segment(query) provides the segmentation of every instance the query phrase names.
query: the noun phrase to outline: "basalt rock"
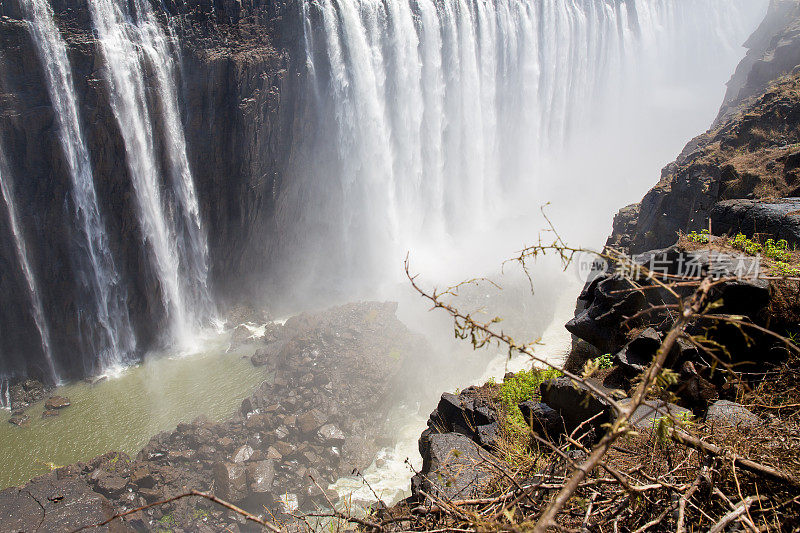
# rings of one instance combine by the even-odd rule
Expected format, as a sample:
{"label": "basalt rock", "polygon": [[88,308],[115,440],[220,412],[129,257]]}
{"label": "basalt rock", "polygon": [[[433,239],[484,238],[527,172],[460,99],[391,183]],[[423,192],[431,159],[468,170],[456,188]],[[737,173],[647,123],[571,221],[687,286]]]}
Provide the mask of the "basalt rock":
{"label": "basalt rock", "polygon": [[747,430],[762,425],[763,421],[756,415],[740,404],[726,400],[718,400],[710,406],[706,415],[706,423],[714,427],[732,427]]}
{"label": "basalt rock", "polygon": [[[714,233],[720,235],[726,234],[733,235],[740,233],[751,235],[755,233],[771,235],[775,240],[784,239],[791,244],[800,244],[800,198],[785,198],[780,200],[768,201],[759,201],[743,199],[722,201],[717,203],[711,208],[709,215]],[[800,153],[785,157],[785,164],[800,169]]]}
{"label": "basalt rock", "polygon": [[54,396],[49,398],[45,403],[45,409],[50,410],[57,410],[65,408],[71,405],[70,400],[67,398],[59,396]]}
{"label": "basalt rock", "polygon": [[[542,402],[557,412],[563,420],[566,433],[569,434],[580,425],[592,418],[592,422],[586,425],[587,430],[593,428],[599,428],[604,424],[610,421],[613,414],[612,406],[608,401],[595,394],[583,383],[574,383],[569,378],[561,377],[543,382],[540,387]],[[606,387],[600,382],[592,377],[587,380],[601,391],[611,398],[618,398],[623,395],[618,391]]]}
{"label": "basalt rock", "polygon": [[25,409],[31,404],[41,400],[46,394],[48,389],[42,382],[32,379],[27,379],[9,387],[9,394],[10,404],[8,407],[13,411]]}
{"label": "basalt rock", "polygon": [[[309,476],[323,487],[344,475],[363,470],[374,461],[379,447],[395,445],[394,437],[384,427],[387,410],[394,404],[393,385],[404,354],[426,349],[418,337],[414,337],[395,317],[393,303],[365,303],[340,306],[323,312],[305,314],[301,320],[293,320],[281,333],[286,343],[276,364],[280,379],[266,379],[242,403],[239,410],[227,420],[216,423],[202,417],[152,437],[133,461],[123,454],[108,453],[85,464],[58,471],[83,482],[118,509],[127,509],[181,493],[187,488],[211,492],[237,503],[250,512],[280,514],[286,506],[310,511],[328,503]],[[216,531],[228,530],[233,522],[227,515],[210,515],[199,521],[194,502],[177,500],[170,509],[147,510],[140,519],[147,528],[158,529],[159,512],[169,512],[180,529],[197,532],[205,525]],[[473,402],[475,408],[487,421],[492,415]],[[294,495],[282,504],[281,495]],[[396,356],[388,357],[388,345]],[[0,501],[0,514],[5,512]]]}
{"label": "basalt rock", "polygon": [[[658,400],[648,400],[639,405],[632,415],[629,420],[632,427],[639,429],[654,429],[661,419],[677,420],[679,422],[689,422],[692,417],[691,411],[674,404]],[[620,405],[624,406],[630,402],[630,399],[624,399],[620,401]]]}
{"label": "basalt rock", "polygon": [[16,415],[9,418],[9,423],[21,427],[29,424],[31,418],[27,415],[22,414],[20,415]]}
{"label": "basalt rock", "polygon": [[[94,491],[83,481],[77,478],[58,479],[54,473],[36,479],[22,489],[13,487],[0,492],[0,530],[5,531],[47,532],[70,531],[89,525],[105,521],[115,514],[115,508],[106,498]],[[134,532],[125,522],[116,521],[95,530],[113,533]]]}
{"label": "basalt rock", "polygon": [[522,403],[518,406],[524,418],[533,431],[541,435],[542,437],[554,439],[560,433],[564,431],[565,427],[564,421],[561,415],[554,409],[545,403],[533,401],[527,401]]}
{"label": "basalt rock", "polygon": [[[605,273],[587,284],[579,297],[584,309],[566,324],[566,328],[577,337],[593,345],[602,353],[615,353],[617,362],[633,372],[641,371],[652,358],[659,334],[667,331],[673,322],[671,314],[664,306],[676,304],[672,293],[654,283],[645,276],[633,271],[625,275],[614,272]],[[767,280],[755,278],[760,272],[758,259],[741,253],[725,253],[711,249],[683,250],[674,246],[661,250],[654,250],[634,256],[634,263],[644,267],[658,275],[669,275],[676,279],[696,280],[707,276],[733,279],[715,284],[708,296],[708,301],[718,301],[721,305],[717,312],[746,316],[758,323],[762,310],[769,304],[771,296],[770,284]],[[692,348],[680,344],[671,356],[674,360],[691,356]],[[716,341],[726,343],[737,334],[725,328],[718,328]],[[673,289],[683,297],[690,296],[695,289],[690,285]],[[630,339],[630,332],[638,327],[646,327],[641,334]],[[743,360],[751,354],[740,353],[733,356]],[[740,336],[730,345],[742,347]],[[645,291],[631,290],[638,286],[646,287]]]}
{"label": "basalt rock", "polygon": [[214,486],[219,497],[228,501],[237,502],[244,500],[247,496],[247,487],[246,468],[242,465],[233,463],[219,462],[213,466],[214,482]]}
{"label": "basalt rock", "polygon": [[272,460],[266,459],[247,466],[247,477],[248,487],[251,492],[260,494],[272,492],[272,486],[275,475],[275,472]]}
{"label": "basalt rock", "polygon": [[469,499],[479,493],[492,474],[485,467],[487,452],[466,436],[458,433],[446,433],[444,434],[433,434],[429,436],[427,453],[423,455],[423,468],[412,483],[412,491],[417,498],[421,497],[419,490],[449,500]]}
{"label": "basalt rock", "polygon": [[651,362],[662,342],[661,336],[654,328],[647,328],[621,349],[614,357],[614,361],[633,374],[641,373]]}

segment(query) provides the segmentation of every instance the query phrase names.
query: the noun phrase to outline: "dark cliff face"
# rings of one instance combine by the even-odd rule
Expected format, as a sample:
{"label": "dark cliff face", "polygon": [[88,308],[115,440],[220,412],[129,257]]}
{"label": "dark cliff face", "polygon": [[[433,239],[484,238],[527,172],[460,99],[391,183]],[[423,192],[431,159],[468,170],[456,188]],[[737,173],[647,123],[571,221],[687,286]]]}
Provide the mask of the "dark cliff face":
{"label": "dark cliff face", "polygon": [[[164,25],[177,39],[180,64],[177,85],[190,165],[209,242],[210,284],[219,301],[238,298],[230,289],[244,287],[243,281],[264,267],[264,243],[270,230],[274,201],[289,151],[298,74],[292,59],[298,39],[297,5],[277,2],[178,2],[153,5]],[[58,136],[58,126],[39,57],[16,1],[0,3],[0,142],[3,148],[4,178],[13,183],[15,205],[48,322],[58,373],[64,378],[77,378],[99,370],[87,349],[93,326],[84,310],[85,287],[73,252],[79,230],[70,189],[70,174]],[[156,346],[165,317],[158,280],[144,246],[122,138],[102,72],[104,66],[85,0],[54,0],[51,5],[67,46],[81,123],[94,172],[99,206],[120,277],[126,290],[139,353]],[[0,200],[0,288],[4,297],[0,312],[0,374],[46,376],[39,334],[32,317],[30,294],[16,257],[6,206]],[[166,131],[154,131],[155,145],[163,149]]]}
{"label": "dark cliff face", "polygon": [[800,36],[800,4],[795,0],[772,0],[765,18],[753,34],[744,45],[748,50],[746,57],[741,61],[727,86],[727,91],[715,125],[719,125],[733,116],[737,110],[747,99],[764,93],[769,85],[779,76],[792,71],[796,65],[800,64],[800,46],[797,41]]}
{"label": "dark cliff face", "polygon": [[747,42],[750,50],[731,80],[719,116],[710,130],[690,141],[675,161],[663,169],[660,182],[646,194],[641,203],[625,207],[615,216],[613,233],[607,244],[637,253],[675,244],[679,232],[708,230],[716,205],[722,201],[759,199],[771,201],[786,197],[800,196],[800,167],[798,163],[800,136],[800,74],[796,71],[800,62],[800,4],[795,0],[774,0],[766,19]]}
{"label": "dark cliff face", "polygon": [[176,27],[181,45],[182,61],[182,96],[186,122],[185,126],[189,155],[209,237],[212,277],[218,301],[236,301],[248,296],[248,286],[268,265],[268,245],[275,203],[292,145],[292,129],[296,114],[300,65],[294,63],[298,38],[296,31],[300,26],[296,6],[292,4],[235,10],[237,23],[208,25],[209,14],[197,12],[184,16]]}

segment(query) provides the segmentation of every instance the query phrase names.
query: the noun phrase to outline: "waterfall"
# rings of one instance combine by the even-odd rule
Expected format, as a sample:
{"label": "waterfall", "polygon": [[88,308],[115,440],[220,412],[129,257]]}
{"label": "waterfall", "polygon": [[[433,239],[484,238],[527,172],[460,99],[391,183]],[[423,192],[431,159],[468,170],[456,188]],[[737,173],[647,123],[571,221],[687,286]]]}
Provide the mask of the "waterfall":
{"label": "waterfall", "polygon": [[[146,0],[91,0],[89,6],[103,54],[112,107],[124,140],[127,161],[136,196],[145,243],[151,253],[151,261],[160,285],[162,301],[169,317],[169,328],[172,338],[182,344],[188,343],[193,331],[210,317],[212,309],[208,294],[208,248],[199,213],[199,209],[186,154],[185,138],[178,110],[173,53],[170,42]],[[161,127],[167,163],[160,165],[156,133]],[[153,120],[150,113],[153,108],[158,111],[158,120]],[[169,177],[164,185],[160,180],[162,174]],[[154,101],[147,99],[151,92],[155,94]]]}
{"label": "waterfall", "polygon": [[10,383],[8,378],[2,377],[4,378],[0,378],[0,409],[10,409],[11,405],[10,390]]}
{"label": "waterfall", "polygon": [[[688,86],[696,75],[704,91],[719,91],[743,52],[741,45],[766,9],[766,2],[747,0],[374,0],[303,0],[301,6],[305,47],[307,119],[317,133],[302,141],[278,208],[279,228],[289,265],[304,264],[317,278],[330,271],[330,279],[385,277],[388,270],[398,271],[406,251],[429,247],[437,255],[449,241],[467,238],[515,209],[535,211],[563,186],[581,191],[582,183],[566,184],[562,175],[547,171],[547,163],[574,156],[568,151],[572,142],[592,130],[598,138],[611,134],[603,128],[631,102],[655,102],[662,86],[676,79]],[[649,184],[653,175],[640,178]],[[596,213],[610,220],[611,213]]]}
{"label": "waterfall", "polygon": [[45,73],[50,97],[58,125],[59,138],[69,170],[76,213],[82,239],[76,258],[80,271],[84,273],[87,305],[91,307],[87,328],[95,327],[97,331],[83,332],[85,350],[96,362],[95,371],[119,365],[134,351],[136,343],[130,322],[127,306],[127,296],[108,246],[108,238],[99,210],[89,153],[81,130],[71,67],[68,60],[66,46],[53,19],[53,13],[46,0],[21,0],[26,17],[30,19],[30,30]]}
{"label": "waterfall", "polygon": [[59,377],[54,363],[51,346],[50,334],[38,288],[35,276],[28,259],[28,252],[24,236],[20,228],[18,214],[15,206],[13,192],[4,163],[2,153],[3,149],[0,145],[0,192],[8,213],[11,232],[14,242],[16,255],[27,285],[28,295],[31,301],[32,316],[40,337],[42,351],[47,367],[45,371],[54,384],[59,382]]}

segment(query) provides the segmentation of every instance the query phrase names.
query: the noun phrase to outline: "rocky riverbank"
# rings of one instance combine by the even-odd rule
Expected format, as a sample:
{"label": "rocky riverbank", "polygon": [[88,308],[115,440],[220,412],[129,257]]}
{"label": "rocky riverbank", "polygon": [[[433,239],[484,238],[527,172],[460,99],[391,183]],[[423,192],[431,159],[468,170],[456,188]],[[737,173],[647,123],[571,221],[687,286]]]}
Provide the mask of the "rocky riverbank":
{"label": "rocky riverbank", "polygon": [[[411,333],[395,316],[396,303],[365,303],[346,305],[321,312],[298,315],[281,324],[268,322],[261,337],[243,326],[241,335],[234,335],[233,343],[250,343],[258,346],[251,364],[268,370],[268,378],[242,403],[238,413],[220,424],[200,418],[153,437],[135,458],[114,451],[86,462],[59,468],[21,487],[0,491],[0,528],[4,531],[63,531],[100,521],[107,516],[179,494],[188,488],[207,491],[260,515],[281,517],[293,512],[311,510],[339,497],[326,487],[341,476],[369,467],[380,447],[393,444],[393,437],[384,424],[388,410],[397,400],[412,357],[428,350],[423,339]],[[241,517],[194,498],[160,506],[130,516],[112,528],[184,531],[233,531],[243,527]]]}

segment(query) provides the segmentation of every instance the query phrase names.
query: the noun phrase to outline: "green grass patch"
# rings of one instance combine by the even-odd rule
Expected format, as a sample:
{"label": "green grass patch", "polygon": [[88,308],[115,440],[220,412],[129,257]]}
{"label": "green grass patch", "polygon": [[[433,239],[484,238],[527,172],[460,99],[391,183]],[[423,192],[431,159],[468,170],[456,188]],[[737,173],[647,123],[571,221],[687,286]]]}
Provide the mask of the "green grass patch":
{"label": "green grass patch", "polygon": [[793,264],[793,254],[794,250],[790,250],[788,242],[785,239],[775,240],[771,238],[762,243],[753,240],[747,237],[743,234],[739,232],[731,241],[731,246],[744,252],[749,255],[761,255],[772,260],[774,262],[777,275],[791,277],[800,275],[800,269],[797,264]]}
{"label": "green grass patch", "polygon": [[500,386],[499,399],[506,413],[506,421],[508,429],[518,429],[527,433],[527,424],[517,404],[540,397],[540,386],[543,382],[560,376],[561,372],[554,369],[541,370],[537,369],[532,369],[528,371],[520,371]]}
{"label": "green grass patch", "polygon": [[705,229],[699,234],[694,231],[687,235],[688,240],[695,243],[702,244],[708,244],[710,241],[710,234],[709,230]]}

